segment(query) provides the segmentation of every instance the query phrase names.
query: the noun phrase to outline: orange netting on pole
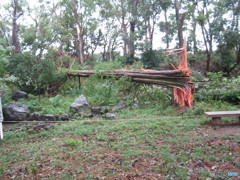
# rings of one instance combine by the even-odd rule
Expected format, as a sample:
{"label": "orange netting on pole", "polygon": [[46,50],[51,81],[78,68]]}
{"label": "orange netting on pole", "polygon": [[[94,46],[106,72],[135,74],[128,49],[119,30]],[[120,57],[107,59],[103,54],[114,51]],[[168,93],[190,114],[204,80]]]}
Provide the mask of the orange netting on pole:
{"label": "orange netting on pole", "polygon": [[[190,78],[188,78],[188,83],[186,87],[184,88],[175,87],[173,88],[174,100],[177,103],[182,107],[191,107],[193,104],[193,98],[192,91],[193,85]],[[174,69],[178,69],[182,71],[183,74],[189,76],[192,74],[190,70],[188,69],[187,60],[187,49],[186,40],[184,40],[184,42],[183,47],[179,49],[175,49],[166,51],[172,53],[168,55],[179,54],[181,59],[179,63],[177,68],[173,65],[172,65]]]}

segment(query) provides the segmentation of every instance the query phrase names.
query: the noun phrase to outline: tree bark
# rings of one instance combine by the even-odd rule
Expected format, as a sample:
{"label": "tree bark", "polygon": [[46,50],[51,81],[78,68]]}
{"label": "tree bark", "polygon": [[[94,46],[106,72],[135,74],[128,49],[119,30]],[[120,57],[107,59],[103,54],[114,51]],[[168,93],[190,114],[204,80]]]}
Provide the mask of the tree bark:
{"label": "tree bark", "polygon": [[19,28],[19,24],[18,26],[17,21],[23,14],[22,10],[18,15],[18,9],[20,9],[18,2],[18,0],[13,0],[13,12],[12,16],[13,14],[12,21],[12,44],[14,47],[14,51],[18,53],[20,53],[21,52],[19,40],[18,35],[18,33],[20,29]]}
{"label": "tree bark", "polygon": [[84,34],[82,25],[81,27],[80,19],[78,13],[78,1],[76,0],[74,0],[73,11],[74,9],[74,15],[76,19],[76,25],[77,35],[77,39],[76,43],[77,47],[78,60],[81,66],[83,66],[84,60],[84,44],[83,36]]}
{"label": "tree bark", "polygon": [[183,24],[185,19],[186,13],[182,14],[179,13],[180,8],[179,1],[177,0],[175,0],[175,12],[177,25],[178,31],[179,47],[183,47],[183,41],[184,43],[183,36]]}
{"label": "tree bark", "polygon": [[206,67],[205,72],[209,72],[210,66],[211,57],[208,46],[207,40],[204,29],[204,25],[202,24],[201,23],[201,28],[204,42],[206,50],[207,56]]}
{"label": "tree bark", "polygon": [[130,22],[130,38],[128,46],[128,53],[133,59],[135,52],[135,33],[136,19],[138,7],[139,0],[133,0],[132,3],[133,3],[132,6],[132,13],[131,11],[132,16],[132,20]]}
{"label": "tree bark", "polygon": [[170,40],[169,37],[169,32],[168,21],[167,14],[167,10],[164,10],[165,25],[166,37],[166,49],[170,48],[169,47]]}

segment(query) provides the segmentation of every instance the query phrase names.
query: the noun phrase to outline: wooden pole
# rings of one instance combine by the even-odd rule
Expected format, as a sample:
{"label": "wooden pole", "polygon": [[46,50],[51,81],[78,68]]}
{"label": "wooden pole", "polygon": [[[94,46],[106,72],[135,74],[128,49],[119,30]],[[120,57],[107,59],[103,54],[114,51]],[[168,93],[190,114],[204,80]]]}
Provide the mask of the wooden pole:
{"label": "wooden pole", "polygon": [[3,118],[2,109],[1,96],[0,99],[0,140],[4,139],[3,138],[3,128],[2,124]]}

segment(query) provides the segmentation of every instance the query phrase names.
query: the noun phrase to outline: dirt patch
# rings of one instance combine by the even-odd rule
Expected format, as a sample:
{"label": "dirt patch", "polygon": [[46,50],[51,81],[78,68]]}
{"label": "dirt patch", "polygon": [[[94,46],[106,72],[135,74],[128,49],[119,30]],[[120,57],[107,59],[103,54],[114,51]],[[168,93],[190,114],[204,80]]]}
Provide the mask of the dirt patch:
{"label": "dirt patch", "polygon": [[[205,127],[201,128],[202,133],[213,136],[217,137],[221,136],[236,135],[240,135],[240,126],[212,126],[208,127]],[[198,131],[200,130],[199,128]]]}

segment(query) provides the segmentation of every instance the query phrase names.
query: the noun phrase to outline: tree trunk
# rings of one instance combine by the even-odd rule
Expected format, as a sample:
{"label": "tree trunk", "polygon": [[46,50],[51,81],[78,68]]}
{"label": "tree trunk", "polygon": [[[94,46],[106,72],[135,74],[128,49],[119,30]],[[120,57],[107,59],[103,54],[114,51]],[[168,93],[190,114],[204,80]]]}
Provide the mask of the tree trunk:
{"label": "tree trunk", "polygon": [[180,9],[179,5],[179,1],[177,0],[175,0],[175,7],[176,19],[178,31],[179,47],[183,47],[183,24],[185,19],[186,13],[185,13],[181,15],[179,12],[179,7]]}
{"label": "tree trunk", "polygon": [[197,46],[196,33],[196,27],[197,23],[195,22],[194,21],[193,28],[193,36],[192,34],[193,38],[193,48],[194,54],[196,54],[198,50]]}
{"label": "tree trunk", "polygon": [[23,14],[23,12],[21,12],[18,14],[17,14],[18,12],[17,12],[19,8],[18,0],[14,0],[13,3],[13,12],[12,21],[13,19],[12,24],[12,44],[14,47],[14,51],[18,53],[21,52],[19,40],[18,35],[19,29],[19,25],[17,23],[18,18],[20,18]]}
{"label": "tree trunk", "polygon": [[150,50],[154,49],[153,48],[153,37],[155,28],[155,24],[156,24],[155,20],[153,19],[152,25],[151,27],[151,23],[149,18],[148,26],[149,36],[150,46]]}
{"label": "tree trunk", "polygon": [[[121,21],[120,19],[121,25],[121,30],[124,34],[125,36],[127,33],[127,26],[125,22],[125,18],[126,14],[124,10],[124,7],[123,0],[121,0],[121,11],[122,9],[121,16]],[[127,41],[125,37],[123,39],[123,55],[126,55],[127,53]]]}
{"label": "tree trunk", "polygon": [[138,6],[139,0],[133,0],[132,3],[133,3],[132,6],[132,20],[130,22],[130,38],[128,48],[128,53],[133,59],[135,52],[135,33],[136,19]]}
{"label": "tree trunk", "polygon": [[169,32],[168,21],[167,14],[167,10],[164,10],[165,25],[166,37],[166,49],[170,48],[169,47],[170,40],[169,37]]}
{"label": "tree trunk", "polygon": [[83,37],[84,31],[83,33],[83,28],[80,23],[80,20],[77,9],[78,8],[78,4],[77,0],[74,0],[74,4],[73,9],[74,11],[74,15],[76,19],[76,25],[77,35],[77,39],[76,43],[77,47],[78,60],[81,66],[83,66],[84,60],[84,49],[83,51],[84,43]]}
{"label": "tree trunk", "polygon": [[230,72],[234,70],[239,64],[240,66],[240,47],[239,47],[236,53],[236,62],[232,68],[231,67]]}
{"label": "tree trunk", "polygon": [[204,30],[204,26],[205,25],[201,24],[202,33],[205,46],[207,55],[206,67],[205,72],[209,72],[210,68],[211,57],[211,53],[209,49],[208,44],[207,38]]}

